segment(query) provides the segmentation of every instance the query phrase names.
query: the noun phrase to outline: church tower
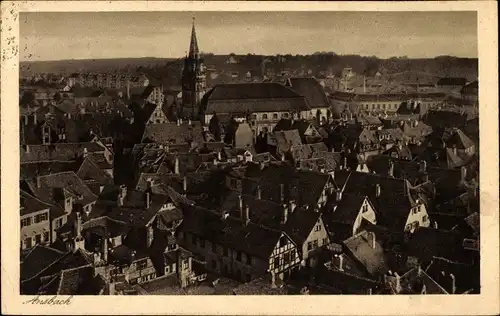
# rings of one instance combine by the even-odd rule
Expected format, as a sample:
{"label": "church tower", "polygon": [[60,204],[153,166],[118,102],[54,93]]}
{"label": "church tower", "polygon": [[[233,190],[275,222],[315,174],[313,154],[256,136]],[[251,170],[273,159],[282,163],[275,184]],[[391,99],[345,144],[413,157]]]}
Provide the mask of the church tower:
{"label": "church tower", "polygon": [[189,52],[184,61],[184,65],[182,73],[182,116],[189,119],[200,119],[200,102],[206,91],[206,83],[205,66],[199,52],[194,21],[194,17],[193,20]]}

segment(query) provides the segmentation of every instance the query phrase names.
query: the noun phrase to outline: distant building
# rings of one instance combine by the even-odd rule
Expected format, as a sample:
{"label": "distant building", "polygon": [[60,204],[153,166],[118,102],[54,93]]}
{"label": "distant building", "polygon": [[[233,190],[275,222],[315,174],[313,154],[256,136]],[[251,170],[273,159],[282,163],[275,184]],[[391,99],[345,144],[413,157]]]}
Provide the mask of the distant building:
{"label": "distant building", "polygon": [[202,103],[204,115],[203,121],[208,124],[215,112],[219,116],[224,115],[233,117],[240,120],[246,120],[250,125],[256,137],[260,132],[272,131],[274,127],[280,119],[294,117],[308,119],[312,118],[313,114],[310,107],[308,105],[305,97],[300,95],[292,89],[278,83],[248,83],[243,84],[221,84],[217,85],[208,92]]}
{"label": "distant building", "polygon": [[202,98],[206,91],[206,70],[203,59],[200,55],[197,40],[195,27],[193,19],[190,47],[188,56],[184,60],[184,65],[182,73],[182,114],[185,118],[194,119],[199,118],[200,113],[199,106]]}

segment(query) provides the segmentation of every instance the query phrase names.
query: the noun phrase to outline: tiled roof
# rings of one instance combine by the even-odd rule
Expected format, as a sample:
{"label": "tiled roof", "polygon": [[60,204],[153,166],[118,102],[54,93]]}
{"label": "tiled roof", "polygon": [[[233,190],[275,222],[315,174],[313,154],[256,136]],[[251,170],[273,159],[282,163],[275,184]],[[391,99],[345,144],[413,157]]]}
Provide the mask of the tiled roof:
{"label": "tiled roof", "polygon": [[203,208],[187,205],[183,207],[184,219],[181,228],[182,231],[189,232],[230,248],[244,252],[262,259],[267,260],[277,244],[279,239],[282,235],[282,232],[251,223],[247,225],[240,220],[230,216],[224,220],[220,214]]}
{"label": "tiled roof", "polygon": [[199,144],[203,143],[203,137],[202,130],[201,126],[199,122],[191,122],[191,124],[184,123],[179,125],[176,123],[171,123],[155,124],[146,126],[142,139],[143,141],[148,140],[152,142],[163,144],[183,144],[191,142],[195,142]]}
{"label": "tiled roof", "polygon": [[51,209],[52,205],[42,201],[35,197],[22,190],[20,192],[20,203],[21,209],[20,216],[22,216],[35,212],[46,209]]}
{"label": "tiled roof", "polygon": [[94,273],[92,267],[79,267],[74,269],[63,270],[61,273],[61,277],[57,295],[84,295],[97,294],[97,292],[90,286],[92,281],[94,277]]}
{"label": "tiled roof", "polygon": [[102,216],[104,217],[92,218],[82,224],[82,231],[83,231],[95,234],[105,238],[110,237],[115,237],[121,235],[125,235],[129,230],[127,223],[120,221],[115,220],[106,216]]}
{"label": "tiled roof", "polygon": [[274,136],[275,136],[276,144],[277,148],[282,152],[286,152],[290,150],[292,146],[298,146],[302,145],[302,142],[298,130],[282,130],[284,131],[279,131],[273,132]]}
{"label": "tiled roof", "polygon": [[84,205],[96,201],[97,197],[74,172],[62,172],[60,173],[37,177],[38,184],[34,184],[35,195],[44,200],[54,199],[54,189],[64,189],[69,190],[82,197],[80,199],[76,199],[76,203]]}
{"label": "tiled roof", "polygon": [[93,259],[91,254],[85,250],[79,249],[75,252],[69,252],[65,254],[45,268],[38,276],[42,277],[45,276],[49,276],[60,273],[63,270],[71,269],[86,266],[93,263]]}
{"label": "tiled roof", "polygon": [[361,206],[367,197],[360,195],[349,194],[345,194],[340,201],[336,202],[336,208],[334,211],[325,213],[325,220],[329,223],[338,223],[347,224],[352,227],[361,209]]}
{"label": "tiled roof", "polygon": [[459,129],[455,129],[455,130],[452,135],[448,138],[447,143],[447,147],[451,148],[454,146],[456,146],[458,150],[459,149],[465,149],[474,146],[474,142],[464,133]]}
{"label": "tiled roof", "polygon": [[210,100],[225,100],[248,99],[269,99],[292,98],[301,97],[298,93],[287,87],[278,83],[243,83],[241,84],[221,84],[214,87],[209,99]]}
{"label": "tiled roof", "polygon": [[80,143],[60,143],[48,145],[27,145],[27,148],[21,147],[20,151],[21,155],[21,164],[26,163],[50,161],[67,161],[74,160],[78,157],[83,156],[84,150],[86,148],[88,153],[100,152],[104,152],[104,148],[98,144],[93,142],[82,142]]}
{"label": "tiled roof", "polygon": [[[378,224],[389,228],[395,231],[403,231],[410,209],[415,205],[416,193],[409,188],[409,183],[405,180],[392,178],[371,174],[359,172],[351,172],[344,190],[344,194],[348,194],[367,195],[377,211],[377,220]],[[380,196],[376,197],[376,185],[380,184]]]}
{"label": "tiled roof", "polygon": [[252,83],[250,84],[226,84],[216,85],[206,96],[203,101],[205,109],[205,113],[238,113],[242,114],[248,112],[296,111],[299,110],[305,110],[309,108],[304,98],[289,88],[277,83]]}
{"label": "tiled roof", "polygon": [[[386,273],[389,269],[386,260],[383,247],[376,241],[376,237],[373,232],[364,231],[352,237],[351,237],[343,242],[344,245],[355,258],[367,271],[371,276],[380,276]],[[373,242],[373,238],[375,238],[375,242]]]}
{"label": "tiled roof", "polygon": [[438,86],[465,86],[467,82],[466,78],[448,77],[444,78],[441,78],[437,83]]}
{"label": "tiled roof", "polygon": [[107,164],[109,166],[102,166],[105,167],[110,167],[106,160],[100,162],[95,160],[97,158],[91,157],[84,158],[85,159],[77,172],[78,177],[85,181],[90,180],[95,180],[98,184],[103,185],[110,184],[113,182],[113,178],[108,173],[101,169],[99,165]]}
{"label": "tiled roof", "polygon": [[456,232],[424,227],[419,227],[410,237],[405,246],[407,253],[416,257],[424,262],[436,257],[444,258],[455,261],[461,261],[465,259],[462,244],[463,238]]}
{"label": "tiled roof", "polygon": [[409,179],[411,183],[415,183],[415,181],[421,180],[426,171],[423,168],[423,162],[415,161],[410,161],[403,159],[397,159],[390,157],[386,155],[372,155],[367,160],[367,167],[373,172],[384,176],[388,175],[392,164],[392,173],[395,178],[404,178]]}
{"label": "tiled roof", "polygon": [[21,281],[27,280],[35,276],[51,264],[65,255],[66,254],[58,250],[52,248],[39,245],[37,245],[31,249],[27,255],[22,259],[20,267],[20,277]]}
{"label": "tiled roof", "polygon": [[323,88],[316,79],[312,78],[291,78],[287,80],[287,85],[291,87],[295,91],[299,94],[305,97],[308,104],[310,108],[329,108],[330,104],[326,96]]}
{"label": "tiled roof", "polygon": [[254,279],[250,282],[239,285],[232,290],[235,295],[287,295],[287,287],[272,287],[271,281],[264,278]]}

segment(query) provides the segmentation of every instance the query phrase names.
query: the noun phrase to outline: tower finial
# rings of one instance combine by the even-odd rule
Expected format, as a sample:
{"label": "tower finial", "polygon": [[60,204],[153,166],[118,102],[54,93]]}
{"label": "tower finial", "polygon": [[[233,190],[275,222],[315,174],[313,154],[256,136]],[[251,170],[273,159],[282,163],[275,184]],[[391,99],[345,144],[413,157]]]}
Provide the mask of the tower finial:
{"label": "tower finial", "polygon": [[189,53],[189,57],[194,58],[198,56],[199,52],[197,41],[195,25],[195,18],[193,15],[192,20],[193,20],[191,37]]}

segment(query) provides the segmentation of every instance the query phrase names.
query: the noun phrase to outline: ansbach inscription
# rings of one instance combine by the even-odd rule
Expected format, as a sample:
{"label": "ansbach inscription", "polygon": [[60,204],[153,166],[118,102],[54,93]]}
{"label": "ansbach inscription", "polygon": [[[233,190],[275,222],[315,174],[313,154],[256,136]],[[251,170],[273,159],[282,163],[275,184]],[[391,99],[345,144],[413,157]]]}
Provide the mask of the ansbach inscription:
{"label": "ansbach inscription", "polygon": [[28,304],[47,305],[70,305],[72,301],[73,297],[74,296],[70,296],[66,298],[62,298],[58,296],[47,297],[43,297],[37,296],[33,298],[24,302],[24,304]]}

